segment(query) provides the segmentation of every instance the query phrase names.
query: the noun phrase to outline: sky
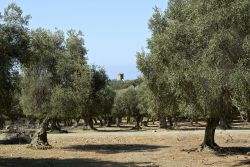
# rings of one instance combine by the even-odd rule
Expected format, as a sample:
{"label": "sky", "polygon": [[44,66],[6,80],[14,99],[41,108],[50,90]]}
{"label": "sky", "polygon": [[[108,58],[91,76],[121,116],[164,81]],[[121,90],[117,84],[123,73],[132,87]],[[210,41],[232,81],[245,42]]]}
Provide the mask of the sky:
{"label": "sky", "polygon": [[40,27],[52,30],[57,28],[66,32],[67,30],[72,29],[80,30],[84,33],[85,47],[87,48],[88,52],[87,56],[90,64],[94,64],[104,67],[110,79],[114,79],[118,73],[124,73],[125,79],[136,79],[140,74],[136,67],[136,53],[147,47],[146,39],[150,37],[151,33],[148,27],[148,21],[153,13],[153,8],[157,6],[159,8],[163,11],[166,9],[168,0],[0,0],[0,9],[1,13],[12,1],[21,7],[25,15],[28,14],[32,16],[29,26],[32,30]]}

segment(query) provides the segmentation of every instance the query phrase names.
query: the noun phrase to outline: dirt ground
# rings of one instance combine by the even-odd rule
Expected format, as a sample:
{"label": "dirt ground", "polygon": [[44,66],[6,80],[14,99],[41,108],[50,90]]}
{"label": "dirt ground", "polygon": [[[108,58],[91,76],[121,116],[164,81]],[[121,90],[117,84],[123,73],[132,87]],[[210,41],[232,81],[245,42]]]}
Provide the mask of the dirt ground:
{"label": "dirt ground", "polygon": [[115,127],[107,128],[98,128],[98,131],[84,130],[80,128],[74,129],[70,129],[68,134],[48,134],[49,143],[54,147],[50,150],[34,150],[27,148],[27,145],[0,145],[0,167],[12,167],[16,166],[25,167],[66,167],[70,166],[77,167],[97,167],[101,166],[108,167],[114,166],[119,167],[136,167],[147,166],[156,167],[160,166],[165,167],[200,167],[207,166],[209,167],[250,166],[250,124],[244,124],[244,126],[237,126],[232,130],[216,130],[216,141],[221,147],[221,151],[212,151],[208,149],[199,152],[194,150],[202,141],[204,133],[204,126],[202,125],[189,127],[184,125],[177,130],[161,130],[156,127],[148,127],[138,131],[133,131],[128,127],[119,128]]}

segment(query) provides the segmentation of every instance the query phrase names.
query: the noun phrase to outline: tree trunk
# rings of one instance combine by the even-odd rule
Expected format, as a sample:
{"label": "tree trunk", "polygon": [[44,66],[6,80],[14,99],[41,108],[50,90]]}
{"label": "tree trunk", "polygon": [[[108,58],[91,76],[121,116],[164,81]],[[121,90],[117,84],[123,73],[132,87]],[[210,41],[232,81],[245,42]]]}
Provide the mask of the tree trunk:
{"label": "tree trunk", "polygon": [[194,122],[193,118],[190,118],[190,125],[193,126],[193,120]]}
{"label": "tree trunk", "polygon": [[105,116],[103,120],[103,125],[106,126],[107,126],[108,120],[107,116],[106,118]]}
{"label": "tree trunk", "polygon": [[137,116],[136,119],[136,127],[135,125],[134,129],[141,129],[140,123],[141,121],[141,116]]}
{"label": "tree trunk", "polygon": [[195,124],[198,124],[198,117],[194,117]]}
{"label": "tree trunk", "polygon": [[88,128],[89,129],[96,130],[96,128],[94,128],[94,123],[92,118],[87,118],[86,120],[85,118],[85,123]]}
{"label": "tree trunk", "polygon": [[155,125],[155,118],[152,118],[152,124]]}
{"label": "tree trunk", "polygon": [[35,128],[35,122],[36,122],[34,118],[27,118],[26,125],[26,127],[30,129]]}
{"label": "tree trunk", "polygon": [[91,129],[96,129],[94,127],[94,123],[92,118],[89,118],[89,125]]}
{"label": "tree trunk", "polygon": [[231,124],[230,122],[232,121],[225,119],[227,118],[224,118],[220,119],[220,120],[219,124],[220,128],[225,130],[226,129],[232,129]]}
{"label": "tree trunk", "polygon": [[0,117],[0,129],[3,129],[5,124],[5,123],[4,119]]}
{"label": "tree trunk", "polygon": [[160,123],[159,127],[162,128],[167,128],[167,123],[166,118],[167,117],[163,116],[161,117],[160,118]]}
{"label": "tree trunk", "polygon": [[178,122],[177,119],[174,119],[174,127],[177,127],[178,126]]}
{"label": "tree trunk", "polygon": [[206,126],[204,140],[201,146],[203,147],[201,148],[208,147],[214,149],[218,147],[219,146],[215,143],[214,136],[216,128],[219,123],[219,119],[217,118],[210,118],[207,120],[207,124]]}
{"label": "tree trunk", "polygon": [[64,120],[64,126],[72,126],[73,124],[72,119],[66,119],[68,120]]}
{"label": "tree trunk", "polygon": [[68,122],[68,126],[72,126],[73,124],[73,123],[72,119],[69,119]]}
{"label": "tree trunk", "polygon": [[56,123],[57,127],[61,128],[60,122],[57,118]]}
{"label": "tree trunk", "polygon": [[107,122],[107,127],[111,127],[113,117],[112,119],[112,117],[108,117]]}
{"label": "tree trunk", "polygon": [[147,127],[148,125],[149,119],[148,117],[146,121],[142,121],[141,124],[143,126]]}
{"label": "tree trunk", "polygon": [[136,124],[135,128],[137,129],[140,129],[141,128],[140,125],[140,121],[139,122],[137,119]]}
{"label": "tree trunk", "polygon": [[52,119],[51,126],[50,127],[51,131],[59,131],[62,129],[58,126],[57,121],[56,119]]}
{"label": "tree trunk", "polygon": [[130,120],[131,120],[129,115],[127,118],[127,124],[130,124]]}
{"label": "tree trunk", "polygon": [[193,123],[198,124],[198,117],[193,117],[191,118],[190,119],[190,125],[193,126]]}
{"label": "tree trunk", "polygon": [[144,118],[145,117],[141,116],[140,121],[141,125],[139,126],[142,126],[142,123]]}
{"label": "tree trunk", "polygon": [[103,127],[104,123],[103,125],[103,121],[102,118],[100,118],[98,119],[100,123],[100,127]]}
{"label": "tree trunk", "polygon": [[178,125],[178,118],[176,117],[174,117],[174,126],[177,127]]}
{"label": "tree trunk", "polygon": [[98,123],[97,119],[95,118],[91,120],[95,121],[94,122],[94,125],[97,125]]}
{"label": "tree trunk", "polygon": [[117,127],[120,127],[120,125],[122,118],[118,117],[116,119],[116,123]]}
{"label": "tree trunk", "polygon": [[167,119],[168,119],[169,125],[171,127],[173,127],[173,124],[172,117],[169,116]]}
{"label": "tree trunk", "polygon": [[250,122],[250,111],[248,111],[246,115],[247,115],[247,122]]}
{"label": "tree trunk", "polygon": [[76,121],[75,127],[78,127],[79,126],[80,118],[78,118],[74,121]]}
{"label": "tree trunk", "polygon": [[51,149],[52,147],[48,142],[47,137],[47,133],[46,131],[48,127],[49,121],[49,119],[47,118],[45,118],[42,123],[40,129],[36,131],[29,147],[36,149]]}

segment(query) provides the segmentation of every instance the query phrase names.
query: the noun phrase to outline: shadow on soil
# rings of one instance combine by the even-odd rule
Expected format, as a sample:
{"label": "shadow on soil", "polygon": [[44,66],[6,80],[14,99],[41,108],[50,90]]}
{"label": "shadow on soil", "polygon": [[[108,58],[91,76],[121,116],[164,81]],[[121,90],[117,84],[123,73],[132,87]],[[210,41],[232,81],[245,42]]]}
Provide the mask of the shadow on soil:
{"label": "shadow on soil", "polygon": [[[221,147],[215,150],[213,150],[215,154],[215,155],[219,156],[223,156],[238,155],[248,155],[250,152],[250,147]],[[201,149],[197,148],[193,148],[191,149],[182,149],[182,151],[189,152],[187,153],[199,151]],[[209,149],[210,150],[209,148],[205,148],[205,149]],[[204,151],[203,149],[202,151]],[[248,162],[249,164],[249,161]]]}
{"label": "shadow on soil", "polygon": [[247,166],[245,165],[250,166],[250,160],[248,159],[244,160],[242,160],[237,163],[237,164],[232,167],[234,167],[245,166],[243,165]]}
{"label": "shadow on soil", "polygon": [[246,154],[250,153],[250,147],[219,147],[221,148],[217,150],[219,151],[215,151],[215,154],[219,156],[235,155],[248,155]]}
{"label": "shadow on soil", "polygon": [[202,127],[198,128],[179,128],[177,127],[172,130],[185,131],[193,131],[200,130],[204,130],[206,129]]}
{"label": "shadow on soil", "polygon": [[144,129],[134,129],[130,128],[132,129],[114,129],[110,130],[106,129],[98,129],[95,131],[100,132],[134,132],[143,131],[147,131]]}
{"label": "shadow on soil", "polygon": [[84,151],[89,152],[87,151],[94,152],[103,153],[107,154],[111,154],[125,152],[140,152],[157,151],[161,148],[167,148],[170,146],[161,146],[153,145],[135,144],[102,144],[98,145],[74,145],[67,147],[63,148],[70,151]]}
{"label": "shadow on soil", "polygon": [[33,167],[67,167],[71,166],[78,167],[93,167],[97,166],[104,167],[111,167],[109,166],[116,167],[157,167],[159,166],[155,164],[150,162],[139,162],[123,163],[108,161],[103,161],[91,159],[39,159],[19,158],[6,158],[0,157],[0,167],[28,167],[26,166]]}
{"label": "shadow on soil", "polygon": [[229,130],[250,130],[250,128],[246,127],[233,127],[233,128]]}

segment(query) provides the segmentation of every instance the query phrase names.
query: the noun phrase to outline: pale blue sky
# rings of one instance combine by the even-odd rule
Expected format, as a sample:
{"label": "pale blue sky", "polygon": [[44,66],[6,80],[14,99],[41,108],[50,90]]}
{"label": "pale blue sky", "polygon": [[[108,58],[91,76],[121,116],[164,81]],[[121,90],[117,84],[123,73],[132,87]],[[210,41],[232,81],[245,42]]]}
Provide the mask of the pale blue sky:
{"label": "pale blue sky", "polygon": [[71,29],[82,30],[85,37],[85,43],[88,50],[88,55],[89,63],[103,66],[106,70],[110,78],[114,79],[117,73],[123,72],[125,75],[125,79],[135,79],[140,74],[136,68],[136,52],[146,47],[146,40],[151,34],[148,28],[148,19],[152,16],[155,5],[163,10],[167,7],[168,0],[0,0],[0,10],[2,12],[3,10],[9,3],[14,2],[23,8],[24,14],[30,14],[32,18],[29,25],[32,29],[40,27],[53,30],[55,28],[57,28],[65,31]]}

